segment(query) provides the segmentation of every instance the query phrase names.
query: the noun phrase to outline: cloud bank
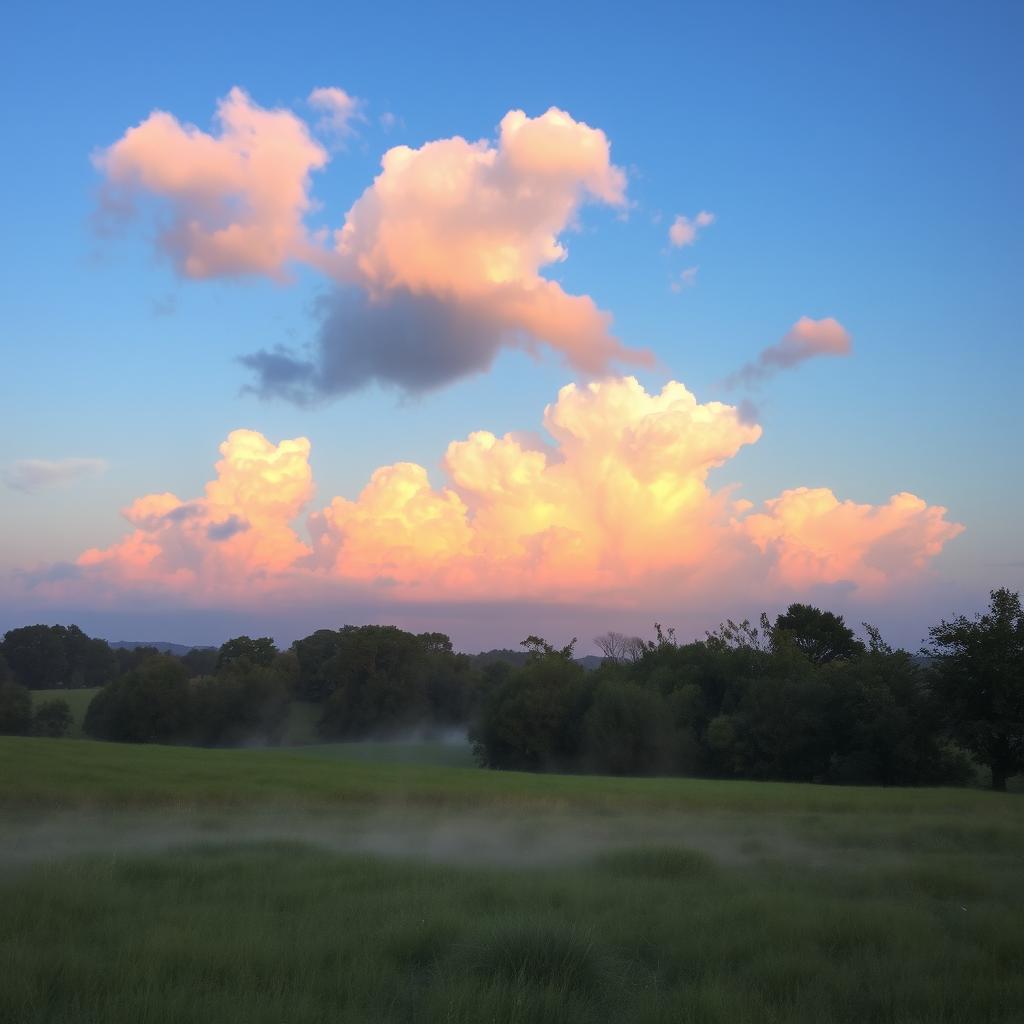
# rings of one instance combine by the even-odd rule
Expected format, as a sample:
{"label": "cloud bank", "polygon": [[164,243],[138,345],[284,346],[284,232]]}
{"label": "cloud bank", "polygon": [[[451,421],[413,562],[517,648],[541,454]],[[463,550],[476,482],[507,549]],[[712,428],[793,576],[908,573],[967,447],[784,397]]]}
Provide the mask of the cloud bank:
{"label": "cloud bank", "polygon": [[[501,118],[497,140],[468,141],[456,135],[417,147],[397,146],[385,151],[378,176],[349,209],[340,228],[331,233],[307,229],[312,174],[328,164],[329,155],[298,116],[289,110],[264,110],[237,87],[217,106],[218,131],[212,135],[158,110],[93,158],[104,177],[102,204],[110,216],[132,217],[145,197],[159,202],[169,218],[158,231],[156,243],[182,276],[196,278],[257,274],[283,279],[291,262],[314,266],[342,290],[328,305],[312,359],[281,350],[260,351],[246,359],[261,394],[301,398],[326,397],[374,379],[416,391],[487,367],[500,347],[553,348],[570,367],[594,375],[606,373],[614,362],[650,365],[651,355],[625,347],[611,332],[611,317],[588,296],[569,294],[541,271],[568,258],[563,235],[574,228],[585,203],[625,208],[627,178],[612,161],[606,134],[553,107],[536,118],[514,109]],[[316,88],[308,100],[325,115],[335,135],[349,132],[360,104],[341,89]],[[351,360],[358,366],[351,374],[337,369]],[[427,373],[427,362],[443,369]]]}
{"label": "cloud bank", "polygon": [[18,460],[3,472],[3,478],[8,487],[26,493],[32,493],[55,486],[66,485],[80,479],[97,476],[103,473],[107,467],[106,461],[98,458],[65,458],[57,460],[40,460],[36,459]]}
{"label": "cloud bank", "polygon": [[709,474],[761,437],[761,427],[745,420],[736,407],[716,402],[700,403],[680,382],[650,395],[631,377],[564,387],[542,417],[551,444],[526,443],[518,436],[479,431],[449,445],[443,461],[445,482],[435,486],[423,466],[403,461],[379,468],[354,498],[336,497],[321,509],[307,512],[313,493],[309,440],[298,438],[275,445],[253,430],[234,430],[223,444],[215,475],[201,498],[185,501],[170,493],[143,496],[124,511],[133,529],[110,548],[88,550],[79,557],[77,576],[38,583],[58,596],[104,595],[115,601],[137,593],[171,595],[184,606],[209,601],[244,605],[274,593],[307,602],[341,590],[375,601],[452,602],[522,601],[653,606],[733,593],[762,601],[826,584],[871,595],[927,577],[931,561],[963,528],[913,494],[898,494],[880,506],[843,501],[826,488],[792,488],[756,508],[727,489],[714,489]]}

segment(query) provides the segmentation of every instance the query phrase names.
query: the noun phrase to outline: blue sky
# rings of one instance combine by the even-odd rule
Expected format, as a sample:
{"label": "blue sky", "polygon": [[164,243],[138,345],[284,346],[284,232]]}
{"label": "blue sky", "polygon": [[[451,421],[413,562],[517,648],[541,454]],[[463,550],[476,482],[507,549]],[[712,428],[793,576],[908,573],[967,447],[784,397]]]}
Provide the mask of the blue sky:
{"label": "blue sky", "polygon": [[[1020,392],[1024,377],[1017,278],[1024,263],[1020,51],[1024,14],[1020,4],[759,4],[277,5],[223,4],[144,8],[135,5],[14,5],[1,43],[4,161],[0,418],[0,466],[26,459],[103,458],[108,471],[65,488],[1,492],[0,571],[73,559],[87,546],[112,544],[126,529],[116,510],[146,492],[199,495],[227,431],[246,426],[273,439],[309,436],[318,497],[355,496],[375,467],[399,460],[419,461],[440,483],[439,459],[448,443],[475,430],[538,430],[542,409],[576,373],[553,355],[503,351],[490,371],[415,398],[374,386],[311,410],[241,393],[248,378],[237,357],[258,348],[302,344],[315,335],[314,301],[327,289],[321,276],[298,267],[288,287],[265,280],[181,281],[154,251],[143,224],[114,239],[96,233],[94,215],[99,176],[89,157],[159,108],[209,131],[216,101],[238,84],[261,106],[298,109],[313,86],[335,85],[364,100],[367,119],[314,183],[313,225],[335,226],[376,174],[385,148],[456,136],[493,139],[504,112],[518,108],[535,117],[554,104],[607,134],[613,160],[628,174],[629,213],[584,206],[578,230],[563,234],[570,258],[544,273],[614,314],[614,332],[627,346],[652,348],[659,365],[637,374],[650,391],[674,377],[704,400],[739,401],[720,381],[804,317],[836,317],[854,338],[851,358],[815,360],[771,379],[753,395],[765,436],[714,474],[716,486],[736,482],[754,503],[797,485],[830,487],[839,497],[874,503],[904,489],[947,509],[966,529],[934,562],[953,613],[995,585],[1024,586]],[[704,209],[717,217],[691,248],[671,250],[665,234],[671,217]],[[25,615],[14,597],[4,599],[0,627],[19,624]],[[669,281],[690,265],[699,267],[695,286],[673,293]],[[398,120],[387,132],[377,119],[387,111]]]}

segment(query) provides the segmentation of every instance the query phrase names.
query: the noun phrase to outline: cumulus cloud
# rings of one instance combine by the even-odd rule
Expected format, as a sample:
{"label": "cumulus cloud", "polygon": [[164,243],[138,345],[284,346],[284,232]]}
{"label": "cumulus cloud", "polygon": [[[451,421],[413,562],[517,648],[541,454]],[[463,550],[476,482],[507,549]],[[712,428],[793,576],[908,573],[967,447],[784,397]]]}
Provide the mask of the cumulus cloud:
{"label": "cumulus cloud", "polygon": [[97,458],[66,458],[57,460],[26,459],[16,461],[3,472],[3,478],[8,487],[26,493],[30,493],[56,486],[69,484],[81,479],[99,475],[105,471],[107,467],[105,460]]}
{"label": "cumulus cloud", "polygon": [[621,208],[625,203],[625,173],[610,161],[610,144],[604,134],[554,107],[535,119],[513,110],[502,119],[496,144],[456,137],[428,143],[418,149],[398,145],[384,154],[380,175],[349,210],[343,226],[336,232],[334,249],[321,263],[337,280],[362,287],[374,307],[390,317],[389,298],[410,293],[458,307],[465,315],[489,321],[483,344],[545,344],[561,353],[570,365],[590,373],[605,372],[612,360],[650,362],[649,357],[626,348],[610,334],[610,315],[600,310],[590,297],[567,294],[558,283],[541,276],[540,269],[568,257],[560,235],[573,224],[583,203],[590,201]]}
{"label": "cumulus cloud", "polygon": [[182,276],[195,279],[258,273],[281,279],[288,261],[308,258],[311,243],[302,219],[310,208],[310,174],[328,163],[328,152],[312,138],[305,123],[290,111],[262,109],[240,88],[233,88],[217,107],[218,132],[212,135],[157,110],[93,159],[105,179],[101,197],[102,208],[126,217],[134,213],[139,200],[149,195],[165,205],[157,242]]}
{"label": "cumulus cloud", "polygon": [[695,243],[701,230],[711,225],[715,219],[715,215],[707,211],[700,211],[692,220],[683,215],[677,215],[670,226],[668,233],[670,242],[673,247],[681,248]]}
{"label": "cumulus cloud", "polygon": [[363,102],[339,87],[318,87],[311,91],[307,100],[311,107],[321,112],[321,116],[318,125],[321,131],[341,142],[355,133],[355,127],[353,122],[365,120],[365,116],[362,112]]}
{"label": "cumulus cloud", "polygon": [[750,515],[742,524],[745,531],[763,552],[770,553],[779,579],[794,587],[853,580],[863,587],[880,588],[899,578],[919,574],[950,539],[962,532],[963,526],[945,520],[945,508],[930,506],[913,494],[903,492],[892,496],[886,504],[877,506],[838,500],[830,489],[801,487],[783,492],[778,498],[765,502],[765,511]]}
{"label": "cumulus cloud", "polygon": [[[266,394],[325,396],[372,379],[416,389],[487,367],[499,347],[553,348],[570,366],[590,374],[606,373],[613,362],[651,365],[651,354],[626,348],[611,332],[611,316],[586,295],[571,295],[541,272],[569,255],[562,236],[575,227],[584,203],[625,208],[626,174],[612,162],[606,134],[553,107],[536,118],[516,109],[503,116],[496,141],[445,138],[418,147],[394,146],[383,155],[380,174],[349,209],[341,227],[331,235],[306,229],[312,173],[328,164],[328,153],[292,111],[261,109],[237,87],[218,106],[219,130],[212,135],[158,110],[94,158],[104,177],[103,202],[110,215],[132,216],[142,197],[153,197],[166,207],[157,243],[183,276],[197,278],[259,273],[282,279],[290,261],[303,261],[327,275],[342,292],[328,304],[314,359],[283,351],[254,353],[245,362],[257,372],[256,390]],[[316,88],[309,97],[336,135],[349,132],[360,113],[359,101],[339,88]],[[359,367],[340,376],[333,368],[354,356]],[[423,312],[424,327],[411,337],[407,321]]]}
{"label": "cumulus cloud", "polygon": [[922,577],[935,555],[962,530],[938,507],[905,493],[877,506],[842,500],[826,488],[789,490],[758,507],[711,483],[711,473],[761,436],[761,428],[729,404],[699,401],[680,383],[670,382],[658,393],[649,393],[632,377],[564,387],[543,415],[549,444],[521,435],[477,431],[449,445],[443,461],[445,480],[435,485],[423,466],[405,461],[380,467],[356,497],[336,497],[320,510],[308,512],[313,490],[305,437],[274,445],[255,431],[237,430],[224,442],[215,477],[203,497],[188,502],[168,493],[144,496],[124,511],[134,529],[112,548],[87,550],[77,561],[82,574],[51,586],[176,593],[185,601],[217,594],[242,602],[271,592],[308,598],[339,588],[380,600],[433,601],[517,600],[631,604],[693,600],[705,593],[755,595],[762,600],[834,584],[872,593]]}
{"label": "cumulus cloud", "polygon": [[215,479],[208,484],[203,498],[185,502],[169,491],[140,497],[122,512],[134,529],[118,543],[106,549],[87,549],[76,563],[95,579],[107,579],[122,587],[157,586],[202,596],[275,586],[310,552],[291,525],[314,494],[308,440],[301,438],[274,445],[257,432],[242,429],[233,431],[221,446]]}
{"label": "cumulus cloud", "polygon": [[804,316],[796,322],[779,343],[764,349],[755,360],[745,365],[725,380],[728,387],[743,384],[755,384],[782,370],[791,368],[809,359],[821,356],[848,356],[852,349],[851,337],[838,321],[832,318],[814,319]]}

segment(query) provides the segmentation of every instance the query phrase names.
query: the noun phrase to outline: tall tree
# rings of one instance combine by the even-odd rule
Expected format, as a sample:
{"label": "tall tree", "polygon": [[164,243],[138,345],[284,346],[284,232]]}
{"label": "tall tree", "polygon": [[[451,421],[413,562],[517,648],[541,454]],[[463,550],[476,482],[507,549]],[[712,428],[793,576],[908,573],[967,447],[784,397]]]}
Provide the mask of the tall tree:
{"label": "tall tree", "polygon": [[950,622],[943,621],[930,630],[931,648],[926,652],[933,657],[932,685],[952,736],[992,771],[992,789],[1004,792],[1009,777],[1024,770],[1024,615],[1019,594],[1002,587],[991,592],[989,609],[972,620],[962,615]]}
{"label": "tall tree", "polygon": [[233,663],[243,660],[247,661],[252,665],[266,668],[272,665],[278,653],[273,639],[269,637],[253,638],[244,635],[230,639],[220,647],[215,667],[218,673]]}
{"label": "tall tree", "polygon": [[789,606],[786,612],[777,617],[774,628],[775,634],[784,632],[796,647],[815,664],[824,664],[833,660],[854,658],[864,653],[864,646],[845,623],[842,617],[806,604],[794,603]]}

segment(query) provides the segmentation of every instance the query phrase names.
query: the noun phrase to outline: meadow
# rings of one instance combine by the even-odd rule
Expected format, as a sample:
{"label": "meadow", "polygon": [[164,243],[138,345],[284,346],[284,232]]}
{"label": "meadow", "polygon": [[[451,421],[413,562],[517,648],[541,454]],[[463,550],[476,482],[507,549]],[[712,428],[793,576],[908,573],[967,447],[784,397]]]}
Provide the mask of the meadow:
{"label": "meadow", "polygon": [[38,1022],[481,1022],[695,1021],[704,1022],[1014,1022],[1024,1019],[1024,800],[971,789],[885,789],[703,780],[519,774],[463,767],[464,749],[420,743],[328,745],[269,750],[219,750],[3,737],[0,753],[0,1022]]}

